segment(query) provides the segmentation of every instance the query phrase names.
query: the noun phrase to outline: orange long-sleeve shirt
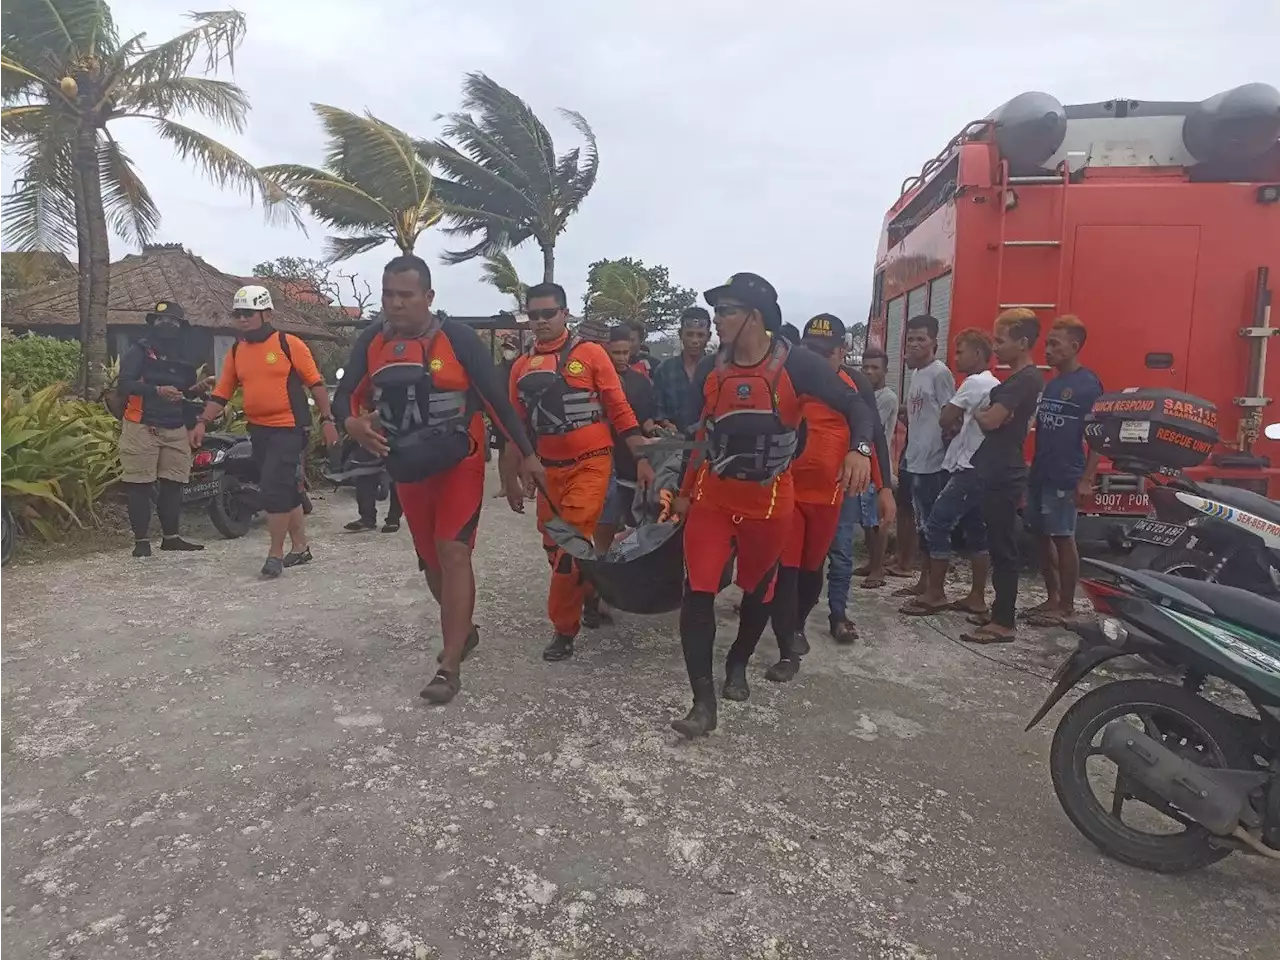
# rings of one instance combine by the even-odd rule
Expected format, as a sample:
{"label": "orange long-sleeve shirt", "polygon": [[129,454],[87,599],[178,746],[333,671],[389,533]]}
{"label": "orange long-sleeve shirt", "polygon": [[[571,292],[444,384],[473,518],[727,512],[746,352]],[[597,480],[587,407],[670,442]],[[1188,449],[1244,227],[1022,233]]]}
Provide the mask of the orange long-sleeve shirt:
{"label": "orange long-sleeve shirt", "polygon": [[[838,481],[841,467],[850,447],[848,425],[845,417],[820,401],[807,398],[801,401],[801,414],[806,424],[806,441],[804,450],[792,466],[796,502],[823,505],[839,504],[843,498],[843,492]],[[877,445],[873,446],[872,463],[872,481],[878,488],[882,483]],[[855,381],[842,369],[838,374],[848,386],[856,388]]]}
{"label": "orange long-sleeve shirt", "polygon": [[[598,397],[607,419],[564,434],[535,436],[537,455],[549,461],[571,461],[590,454],[613,449],[614,433],[623,439],[639,432],[639,424],[627,400],[616,371],[606,351],[597,343],[581,342],[571,351],[561,375],[571,389],[594,392]],[[527,422],[528,412],[519,395],[518,384],[521,377],[532,370],[556,369],[569,335],[567,331],[552,341],[536,342],[532,353],[519,356],[513,365],[509,383],[509,397],[519,416]]]}

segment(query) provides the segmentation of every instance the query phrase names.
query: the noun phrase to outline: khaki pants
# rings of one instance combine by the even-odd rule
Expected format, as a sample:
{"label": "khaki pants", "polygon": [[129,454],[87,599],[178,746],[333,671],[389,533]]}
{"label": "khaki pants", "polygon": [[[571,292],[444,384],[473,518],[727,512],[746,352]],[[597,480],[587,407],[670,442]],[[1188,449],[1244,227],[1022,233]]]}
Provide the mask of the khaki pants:
{"label": "khaki pants", "polygon": [[128,483],[151,483],[161,478],[185,484],[190,478],[192,453],[185,428],[158,428],[127,420],[122,423],[119,445],[119,453],[123,469],[122,481]]}

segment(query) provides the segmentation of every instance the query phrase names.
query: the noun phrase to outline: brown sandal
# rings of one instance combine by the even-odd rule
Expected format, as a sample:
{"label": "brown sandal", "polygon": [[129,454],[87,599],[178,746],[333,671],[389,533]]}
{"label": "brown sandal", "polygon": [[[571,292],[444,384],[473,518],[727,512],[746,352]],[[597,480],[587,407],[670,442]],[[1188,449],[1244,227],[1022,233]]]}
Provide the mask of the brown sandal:
{"label": "brown sandal", "polygon": [[995,633],[980,629],[979,631],[962,633],[959,639],[965,642],[982,645],[1010,643],[1016,639],[1015,635],[1008,635]]}
{"label": "brown sandal", "polygon": [[940,604],[928,604],[921,598],[917,597],[905,604],[899,609],[899,613],[908,616],[934,616],[949,609],[950,605],[947,601]]}

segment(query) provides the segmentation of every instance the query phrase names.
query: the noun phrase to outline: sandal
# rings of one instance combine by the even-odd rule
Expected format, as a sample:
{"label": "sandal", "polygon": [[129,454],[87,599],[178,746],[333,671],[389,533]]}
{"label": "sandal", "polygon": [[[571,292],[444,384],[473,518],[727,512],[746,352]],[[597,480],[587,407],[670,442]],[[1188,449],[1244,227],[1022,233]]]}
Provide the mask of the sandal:
{"label": "sandal", "polygon": [[861,582],[860,587],[863,589],[878,589],[887,586],[887,580],[882,577],[872,577],[868,576]]}
{"label": "sandal", "polygon": [[985,627],[991,623],[991,617],[989,611],[986,613],[973,613],[965,618],[967,622],[979,627]]}
{"label": "sandal", "polygon": [[1016,639],[1015,635],[994,633],[984,629],[977,630],[979,631],[962,633],[959,639],[965,642],[982,645],[1011,643]]}
{"label": "sandal", "polygon": [[1047,601],[1017,612],[1017,619],[1027,619],[1048,613],[1057,609],[1056,605],[1051,605]]}
{"label": "sandal", "polygon": [[950,609],[950,603],[946,601],[939,604],[931,604],[918,597],[905,604],[899,609],[899,613],[908,616],[932,616]]}
{"label": "sandal", "polygon": [[948,610],[964,613],[975,617],[979,617],[983,618],[983,623],[977,625],[985,625],[990,620],[990,610],[988,606],[977,608],[967,606],[962,599],[951,602],[948,606]]}
{"label": "sandal", "polygon": [[923,590],[918,588],[915,584],[911,586],[900,588],[892,592],[889,596],[897,598],[912,598],[922,596]]}
{"label": "sandal", "polygon": [[1028,625],[1041,628],[1066,627],[1066,615],[1059,612],[1047,612],[1031,613],[1023,618],[1024,622]]}
{"label": "sandal", "polygon": [[871,568],[869,564],[863,564],[852,570],[852,575],[855,576],[865,577],[869,575],[871,571]]}
{"label": "sandal", "polygon": [[440,668],[424,689],[419,693],[420,697],[434,704],[441,705],[448,703],[455,697],[460,690],[460,676]]}
{"label": "sandal", "polygon": [[884,572],[890,577],[900,579],[915,577],[918,571],[903,571],[895,566],[889,565]]}

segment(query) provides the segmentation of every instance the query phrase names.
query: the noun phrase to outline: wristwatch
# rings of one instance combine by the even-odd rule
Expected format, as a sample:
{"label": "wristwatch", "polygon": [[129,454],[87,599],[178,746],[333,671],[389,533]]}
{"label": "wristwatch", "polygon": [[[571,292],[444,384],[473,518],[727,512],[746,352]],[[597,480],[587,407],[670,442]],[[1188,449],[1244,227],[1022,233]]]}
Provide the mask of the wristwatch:
{"label": "wristwatch", "polygon": [[870,458],[873,452],[871,445],[864,441],[858,444],[854,449],[858,453],[865,457]]}
{"label": "wristwatch", "polygon": [[335,418],[331,415],[322,415],[320,418],[322,422],[327,423],[336,423]]}

